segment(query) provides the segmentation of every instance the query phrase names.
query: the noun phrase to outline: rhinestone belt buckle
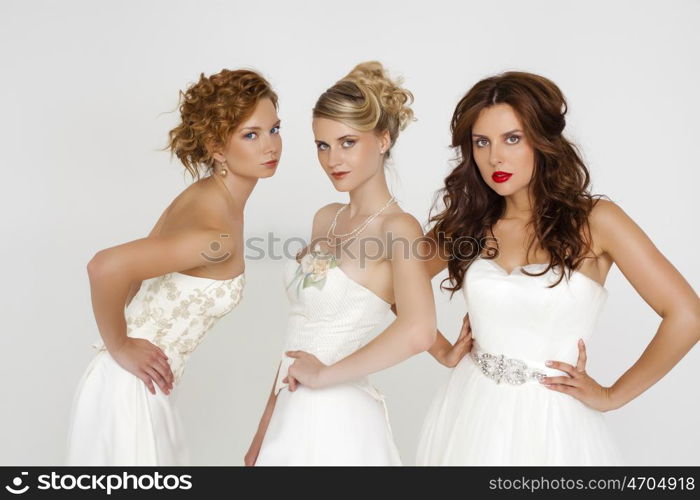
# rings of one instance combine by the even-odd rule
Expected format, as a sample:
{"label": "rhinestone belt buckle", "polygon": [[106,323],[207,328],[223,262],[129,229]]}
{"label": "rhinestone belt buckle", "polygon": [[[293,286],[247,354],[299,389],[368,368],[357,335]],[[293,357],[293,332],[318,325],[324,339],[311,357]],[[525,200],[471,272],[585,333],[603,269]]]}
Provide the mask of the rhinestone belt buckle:
{"label": "rhinestone belt buckle", "polygon": [[486,376],[492,379],[498,384],[502,381],[514,385],[519,385],[524,383],[531,379],[540,380],[547,376],[543,372],[532,369],[524,362],[520,360],[511,358],[506,358],[503,354],[498,355],[482,352],[478,353],[473,350],[470,354],[472,358]]}

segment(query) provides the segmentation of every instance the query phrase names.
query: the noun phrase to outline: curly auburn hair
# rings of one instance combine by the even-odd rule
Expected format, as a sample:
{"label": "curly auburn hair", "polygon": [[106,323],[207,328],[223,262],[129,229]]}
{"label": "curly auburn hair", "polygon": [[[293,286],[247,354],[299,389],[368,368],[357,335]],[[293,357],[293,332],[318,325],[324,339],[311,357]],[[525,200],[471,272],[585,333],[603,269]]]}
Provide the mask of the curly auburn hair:
{"label": "curly auburn hair", "polygon": [[201,167],[208,168],[209,174],[214,166],[212,151],[223,147],[237,127],[252,114],[258,102],[264,98],[269,98],[277,108],[278,97],[268,82],[259,74],[250,70],[233,70],[224,69],[218,73],[207,77],[202,73],[198,82],[192,85],[184,92],[180,91],[180,105],[181,123],[169,132],[169,143],[167,147],[173,154],[177,156],[194,179],[199,179]]}
{"label": "curly auburn hair", "polygon": [[[486,258],[495,258],[498,253],[497,241],[492,236],[492,228],[505,212],[505,198],[493,191],[482,178],[474,159],[471,132],[480,112],[493,105],[504,103],[512,107],[522,122],[525,134],[535,150],[535,167],[530,185],[533,195],[532,235],[528,243],[527,256],[535,243],[549,253],[550,261],[542,273],[528,273],[524,268],[522,273],[532,276],[542,276],[554,267],[568,271],[568,278],[580,264],[591,247],[588,217],[599,196],[588,193],[590,175],[576,147],[563,136],[567,104],[561,90],[551,81],[541,76],[524,72],[507,72],[478,81],[457,104],[451,121],[452,147],[457,149],[457,166],[445,179],[445,185],[438,193],[445,207],[443,211],[430,218],[429,222],[436,222],[431,231],[439,244],[447,250],[449,276],[441,284],[441,288],[451,291],[451,295],[462,287],[466,272],[472,262],[481,252],[480,245],[466,245],[466,252],[454,241],[495,242],[496,248],[488,244]],[[562,273],[550,288],[559,284],[566,273]],[[452,286],[442,285],[449,280]]]}

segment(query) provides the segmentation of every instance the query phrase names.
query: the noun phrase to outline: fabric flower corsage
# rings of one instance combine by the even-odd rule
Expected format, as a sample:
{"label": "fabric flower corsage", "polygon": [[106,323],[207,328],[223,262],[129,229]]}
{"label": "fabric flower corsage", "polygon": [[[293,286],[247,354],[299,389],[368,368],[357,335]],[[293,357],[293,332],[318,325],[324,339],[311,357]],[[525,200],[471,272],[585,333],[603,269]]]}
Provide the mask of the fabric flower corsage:
{"label": "fabric flower corsage", "polygon": [[296,283],[298,287],[297,291],[302,288],[306,288],[312,286],[322,289],[325,283],[328,271],[332,268],[337,266],[338,263],[334,255],[320,251],[318,243],[312,251],[308,252],[302,259],[298,267],[295,275],[290,285]]}

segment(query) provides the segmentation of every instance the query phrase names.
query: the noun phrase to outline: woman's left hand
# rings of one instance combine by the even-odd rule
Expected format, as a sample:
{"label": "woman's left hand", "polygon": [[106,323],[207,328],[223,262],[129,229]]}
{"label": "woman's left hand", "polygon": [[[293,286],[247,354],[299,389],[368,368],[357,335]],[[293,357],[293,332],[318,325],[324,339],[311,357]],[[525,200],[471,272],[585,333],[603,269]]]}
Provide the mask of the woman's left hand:
{"label": "woman's left hand", "polygon": [[323,386],[322,375],[327,366],[320,361],[317,357],[304,351],[287,351],[285,354],[289,357],[296,359],[288,370],[288,376],[297,383],[313,389],[319,388]]}
{"label": "woman's left hand", "polygon": [[587,359],[585,345],[582,339],[579,339],[578,346],[579,353],[576,368],[569,364],[557,361],[548,361],[545,365],[565,372],[570,376],[544,377],[540,382],[549,389],[567,394],[579,400],[591,408],[605,412],[619,407],[613,401],[611,388],[602,386],[586,373],[585,366]]}

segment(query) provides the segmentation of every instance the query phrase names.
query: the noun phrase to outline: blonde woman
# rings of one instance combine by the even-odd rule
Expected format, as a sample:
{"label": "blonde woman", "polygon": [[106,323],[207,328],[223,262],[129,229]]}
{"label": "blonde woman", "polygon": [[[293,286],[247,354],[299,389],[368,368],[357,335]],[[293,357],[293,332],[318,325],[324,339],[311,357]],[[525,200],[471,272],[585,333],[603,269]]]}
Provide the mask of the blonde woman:
{"label": "blonde woman", "polygon": [[[401,462],[394,442],[382,394],[368,381],[367,375],[394,365],[431,347],[436,335],[434,301],[427,268],[409,249],[424,236],[418,221],[399,207],[387,186],[384,165],[400,132],[412,118],[412,94],[387,77],[381,64],[372,62],[361,64],[320,96],[313,110],[313,128],[320,164],[336,190],[349,194],[349,204],[335,203],[321,208],[313,219],[311,243],[302,253],[301,262],[289,260],[285,278],[291,309],[283,358],[257,433],[245,458],[246,465],[396,465]],[[396,302],[398,314],[394,322],[372,340],[372,335]]]}
{"label": "blonde woman", "polygon": [[[170,147],[197,181],[181,192],[162,214],[149,236],[99,251],[88,264],[93,310],[102,342],[79,383],[74,402],[68,444],[68,463],[72,465],[171,465],[187,463],[186,447],[172,398],[189,356],[216,321],[239,304],[244,286],[243,215],[245,204],[259,179],[273,176],[282,150],[276,95],[266,80],[252,70],[223,71],[209,77],[203,76],[182,95],[181,124],[170,132]],[[202,169],[209,174],[199,179]]]}

